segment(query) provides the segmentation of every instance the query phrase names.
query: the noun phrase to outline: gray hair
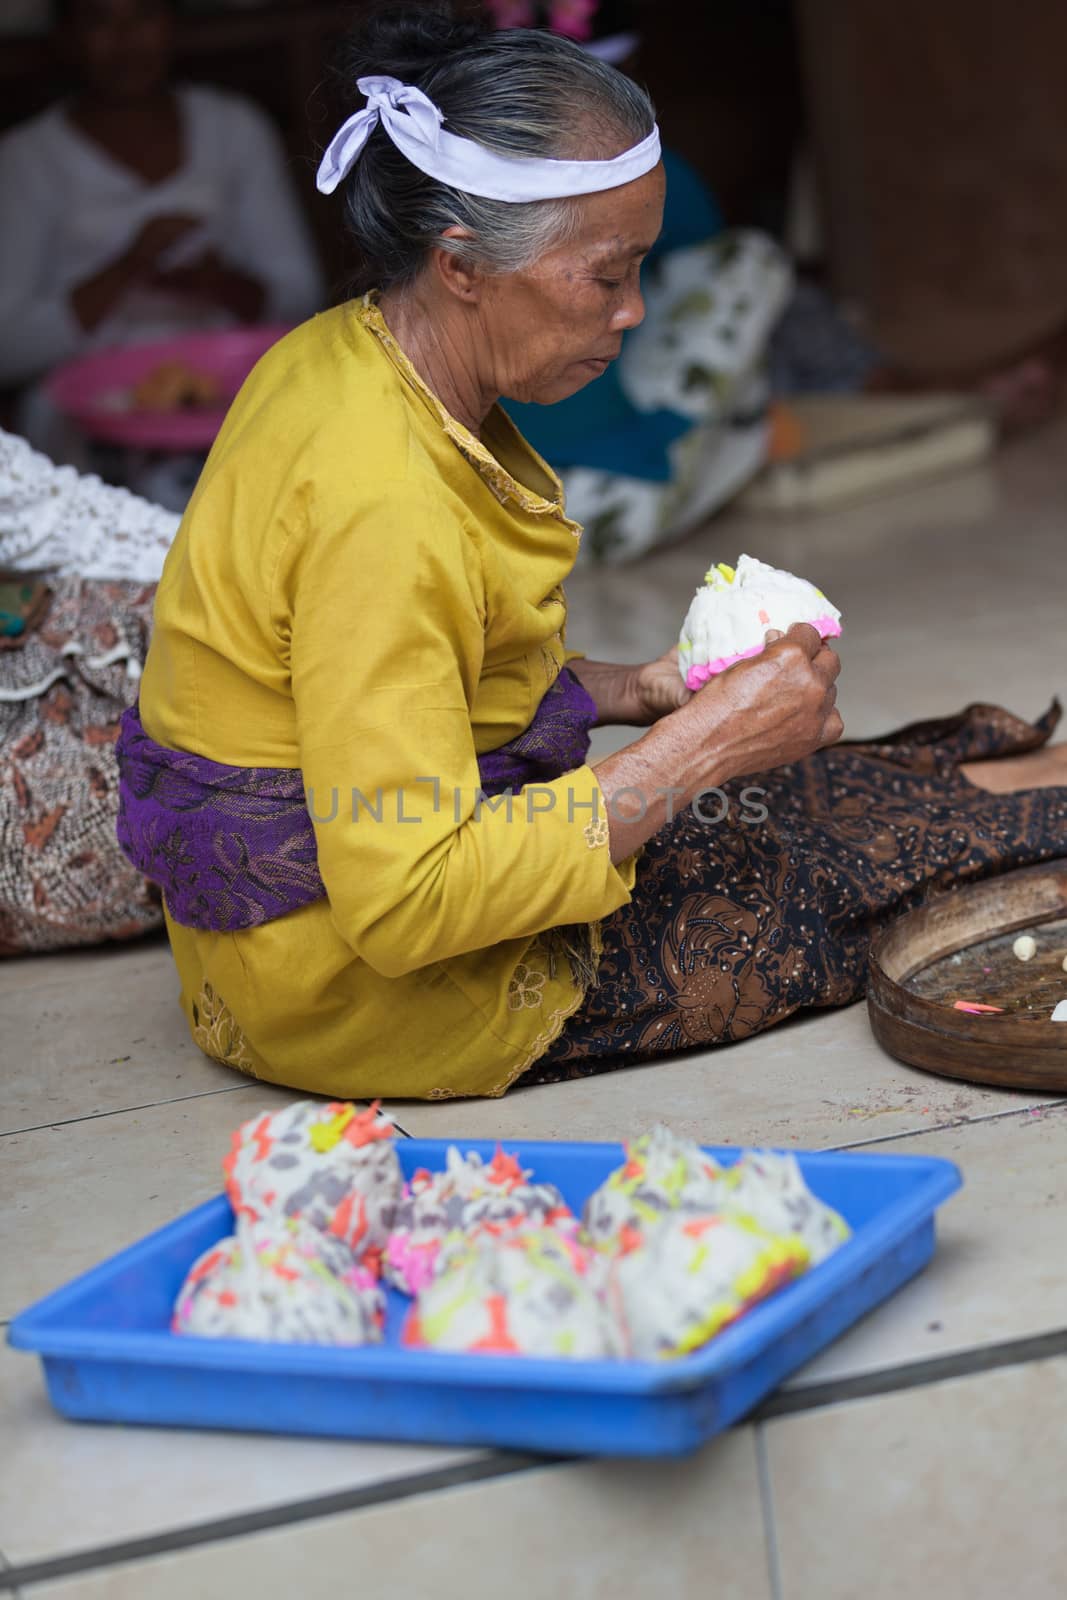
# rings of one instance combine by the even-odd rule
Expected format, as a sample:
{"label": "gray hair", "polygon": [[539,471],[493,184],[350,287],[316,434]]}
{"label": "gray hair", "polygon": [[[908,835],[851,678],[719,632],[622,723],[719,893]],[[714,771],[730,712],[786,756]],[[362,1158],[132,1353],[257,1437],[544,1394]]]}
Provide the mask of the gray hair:
{"label": "gray hair", "polygon": [[[560,159],[605,159],[643,140],[652,130],[656,117],[648,95],[631,80],[559,35],[529,29],[488,32],[476,25],[458,22],[441,6],[394,6],[366,20],[350,40],[338,66],[353,111],[363,100],[351,92],[358,76],[391,75],[418,87],[441,108],[449,130],[505,155]],[[379,125],[343,185],[345,218],[363,259],[352,290],[403,286],[418,276],[433,248],[443,248],[494,274],[516,272],[568,237],[577,221],[580,198],[519,203],[489,200],[444,185],[410,164]],[[461,226],[470,237],[443,238],[446,228]]]}

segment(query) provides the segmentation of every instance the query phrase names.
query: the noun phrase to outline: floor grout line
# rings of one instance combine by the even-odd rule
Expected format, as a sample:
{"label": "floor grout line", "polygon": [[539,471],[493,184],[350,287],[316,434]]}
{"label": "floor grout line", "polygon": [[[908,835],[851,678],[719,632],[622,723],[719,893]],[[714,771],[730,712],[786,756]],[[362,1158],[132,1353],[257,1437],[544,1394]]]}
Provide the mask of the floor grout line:
{"label": "floor grout line", "polygon": [[[1067,1098],[1060,1098],[1038,1105],[993,1112],[976,1117],[963,1117],[903,1131],[817,1147],[819,1151],[851,1150],[913,1138],[922,1138],[936,1133],[1007,1118],[1042,1114],[1067,1107]],[[2,1131],[0,1139],[55,1128],[59,1128],[132,1112],[185,1103],[192,1100],[251,1090],[259,1085],[255,1083],[240,1082],[211,1090],[206,1090],[70,1117],[66,1117]],[[390,1115],[388,1119],[404,1138],[418,1137]],[[519,1143],[524,1136],[516,1133],[514,1140]]]}
{"label": "floor grout line", "polygon": [[[19,1593],[16,1587],[103,1568],[355,1510],[360,1510],[554,1466],[573,1465],[590,1458],[566,1456],[533,1456],[493,1451],[469,1461],[348,1491],[339,1491],[138,1538],[0,1569],[0,1592]],[[951,1379],[1067,1354],[1067,1328],[1029,1339],[1019,1340],[776,1393],[734,1426],[754,1426],[769,1575],[773,1600],[782,1600],[781,1573],[768,1460],[765,1451],[764,1426],[768,1421],[855,1400],[886,1395]]]}
{"label": "floor grout line", "polygon": [[778,1545],[773,1491],[767,1449],[765,1425],[756,1423],[753,1430],[756,1460],[764,1533],[768,1577],[772,1600],[783,1600],[780,1554]]}
{"label": "floor grout line", "polygon": [[[16,1586],[81,1573],[351,1511],[363,1509],[554,1466],[573,1465],[590,1458],[566,1456],[537,1456],[492,1452],[469,1461],[349,1491],[340,1491],[109,1545],[0,1570],[0,1592],[16,1590]],[[1033,1362],[1067,1354],[1067,1328],[1032,1338],[1012,1341],[848,1378],[777,1392],[734,1426],[754,1426],[769,1575],[773,1600],[782,1600],[781,1569],[773,1511],[773,1497],[763,1435],[766,1422],[831,1405],[895,1393],[955,1378]]]}
{"label": "floor grout line", "polygon": [[258,1085],[241,1082],[212,1090],[205,1090],[158,1101],[140,1103],[73,1117],[62,1118],[6,1131],[0,1134],[0,1139],[51,1129],[57,1129],[108,1117],[170,1105],[184,1104],[194,1100],[241,1092],[249,1092]]}
{"label": "floor grout line", "polygon": [[518,1475],[541,1468],[565,1464],[581,1458],[526,1455],[494,1451],[474,1459],[349,1490],[342,1490],[150,1535],[0,1569],[0,1591],[140,1560],[362,1509],[395,1503],[421,1496]]}
{"label": "floor grout line", "polygon": [[[2,1582],[4,1575],[11,1570],[11,1564],[5,1556],[2,1550],[0,1550],[0,1582]],[[22,1591],[17,1588],[11,1588],[9,1592],[12,1600],[22,1600]]]}
{"label": "floor grout line", "polygon": [[1023,1365],[1067,1354],[1067,1327],[1020,1339],[1008,1340],[838,1378],[778,1390],[754,1409],[747,1420],[760,1422],[856,1400],[892,1394],[961,1377],[977,1375],[1011,1366]]}
{"label": "floor grout line", "polygon": [[[56,1129],[76,1124],[137,1111],[158,1108],[162,1106],[182,1104],[193,1100],[244,1091],[249,1092],[259,1084],[240,1082],[212,1090],[203,1090],[158,1101],[140,1103],[73,1117],[63,1118],[0,1132],[0,1139],[50,1129]],[[389,1118],[396,1130],[405,1138],[413,1137],[408,1130]],[[263,1086],[270,1088],[277,1087],[271,1084]]]}
{"label": "floor grout line", "polygon": [[[839,1143],[809,1147],[812,1153],[826,1153],[858,1149],[868,1145],[875,1145],[906,1139],[926,1137],[937,1132],[943,1132],[1011,1117],[1036,1116],[1067,1107],[1067,1097],[1050,1100],[1039,1105],[1018,1107],[986,1113],[980,1116],[951,1118],[925,1126],[921,1125],[892,1134],[880,1134],[865,1138]],[[435,1134],[412,1134],[390,1115],[389,1119],[405,1137],[442,1137]],[[528,1137],[521,1132],[511,1135],[504,1134],[500,1136],[504,1143],[521,1143]],[[785,1145],[778,1145],[782,1149],[792,1148]],[[462,1143],[462,1139],[458,1138],[453,1142]]]}
{"label": "floor grout line", "polygon": [[993,1121],[1028,1116],[1040,1116],[1067,1108],[1067,1099],[1058,1099],[1038,1105],[993,1112],[974,1118],[962,1118],[930,1126],[820,1148],[826,1151],[859,1149],[865,1146],[895,1142],[903,1139],[922,1138],[941,1132],[985,1124]]}

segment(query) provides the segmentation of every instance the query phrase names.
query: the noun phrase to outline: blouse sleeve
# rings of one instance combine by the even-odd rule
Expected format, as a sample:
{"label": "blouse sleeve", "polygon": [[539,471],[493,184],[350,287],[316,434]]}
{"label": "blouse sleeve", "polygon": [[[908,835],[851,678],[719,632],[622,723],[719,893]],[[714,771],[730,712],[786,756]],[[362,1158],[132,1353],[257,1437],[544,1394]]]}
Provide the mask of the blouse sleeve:
{"label": "blouse sleeve", "polygon": [[442,498],[400,483],[380,486],[377,500],[365,505],[357,524],[307,537],[296,560],[279,562],[275,615],[289,653],[305,787],[316,833],[319,865],[337,928],[354,951],[382,976],[396,977],[436,962],[551,927],[601,918],[629,900],[628,884],[610,860],[605,800],[588,765],[551,782],[482,804],[470,713],[484,650],[484,593],[480,559],[460,517],[442,509]]}

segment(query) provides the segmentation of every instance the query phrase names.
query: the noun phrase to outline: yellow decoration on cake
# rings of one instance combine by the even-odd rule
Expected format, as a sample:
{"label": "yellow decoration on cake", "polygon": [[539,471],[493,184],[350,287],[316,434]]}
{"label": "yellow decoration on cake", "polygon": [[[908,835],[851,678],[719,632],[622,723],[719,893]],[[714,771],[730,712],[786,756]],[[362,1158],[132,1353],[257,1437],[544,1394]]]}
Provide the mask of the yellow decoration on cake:
{"label": "yellow decoration on cake", "polygon": [[720,562],[706,572],[704,582],[715,588],[720,588],[724,583],[728,585],[734,582],[736,574],[735,568],[724,562]]}
{"label": "yellow decoration on cake", "polygon": [[351,1103],[343,1106],[334,1117],[327,1122],[313,1124],[308,1131],[309,1142],[316,1151],[323,1154],[327,1153],[339,1143],[346,1128],[355,1115],[355,1108]]}

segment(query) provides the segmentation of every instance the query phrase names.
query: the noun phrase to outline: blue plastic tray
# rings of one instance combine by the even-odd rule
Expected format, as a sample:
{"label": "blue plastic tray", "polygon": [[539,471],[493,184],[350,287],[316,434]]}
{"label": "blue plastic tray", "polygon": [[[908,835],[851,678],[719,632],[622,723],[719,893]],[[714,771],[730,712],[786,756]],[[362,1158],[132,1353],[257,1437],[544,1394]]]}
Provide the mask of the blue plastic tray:
{"label": "blue plastic tray", "polygon": [[[73,1281],[17,1317],[8,1332],[11,1345],[41,1354],[51,1401],[61,1413],[76,1419],[522,1448],[551,1453],[655,1456],[685,1454],[744,1414],[783,1379],[919,1271],[934,1252],[934,1209],[962,1183],[958,1169],[946,1160],[877,1154],[796,1152],[811,1190],[846,1216],[854,1236],[828,1260],[763,1303],[697,1353],[672,1361],[574,1361],[406,1350],[398,1344],[407,1299],[390,1290],[385,1343],[378,1347],[349,1349],[178,1337],[168,1332],[171,1308],[187,1270],[202,1251],[232,1230],[232,1209],[224,1195],[205,1203]],[[506,1142],[538,1179],[554,1182],[575,1210],[624,1156],[620,1144]],[[441,1168],[449,1142],[492,1158],[494,1142],[399,1139],[397,1150],[406,1176],[419,1167]],[[733,1161],[738,1150],[708,1147],[719,1160]]]}

